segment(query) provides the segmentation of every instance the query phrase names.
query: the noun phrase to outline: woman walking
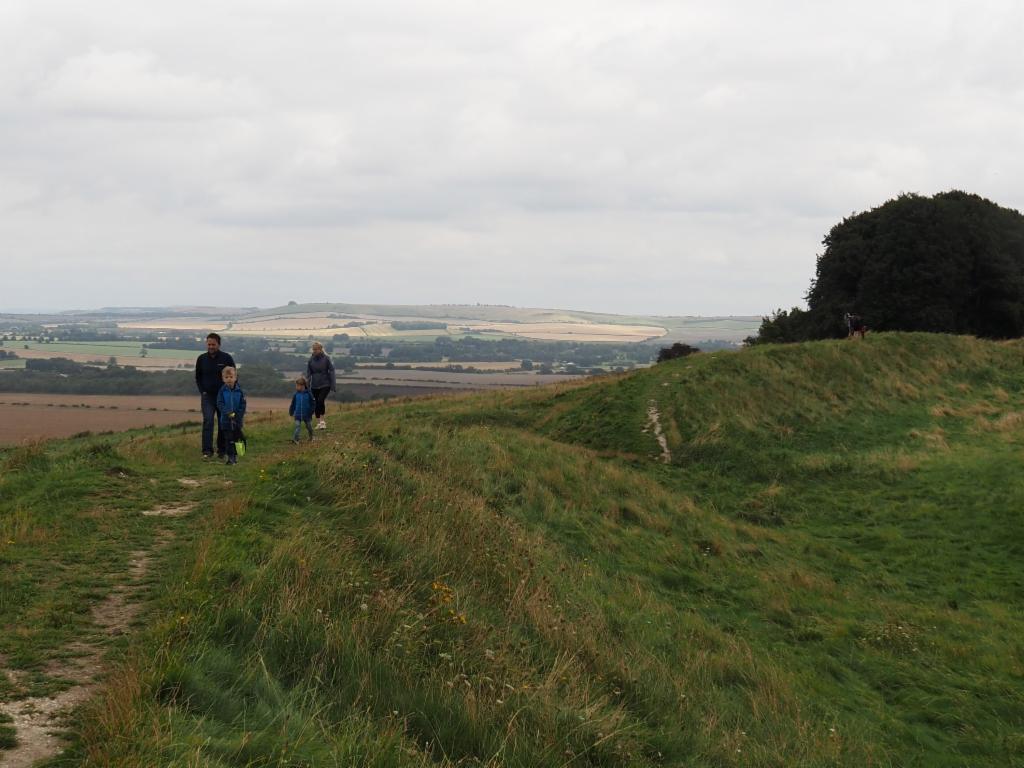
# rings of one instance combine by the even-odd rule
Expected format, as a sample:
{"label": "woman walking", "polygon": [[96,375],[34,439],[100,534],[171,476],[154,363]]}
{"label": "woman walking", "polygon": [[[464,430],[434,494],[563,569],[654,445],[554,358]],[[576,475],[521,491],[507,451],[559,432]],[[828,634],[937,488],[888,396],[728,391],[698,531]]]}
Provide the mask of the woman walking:
{"label": "woman walking", "polygon": [[317,429],[326,429],[325,413],[326,409],[326,400],[328,393],[336,391],[336,378],[333,363],[325,353],[321,343],[316,341],[311,344],[311,356],[307,364],[307,380],[315,401],[314,415],[318,420]]}

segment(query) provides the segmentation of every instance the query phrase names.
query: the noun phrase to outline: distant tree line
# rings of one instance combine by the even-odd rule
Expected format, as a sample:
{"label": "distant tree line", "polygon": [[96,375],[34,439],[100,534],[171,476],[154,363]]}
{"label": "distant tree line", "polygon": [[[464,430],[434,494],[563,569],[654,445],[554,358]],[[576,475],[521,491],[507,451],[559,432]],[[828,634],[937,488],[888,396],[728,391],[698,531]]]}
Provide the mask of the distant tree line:
{"label": "distant tree line", "polygon": [[[26,360],[26,369],[4,372],[0,377],[0,391],[81,394],[168,395],[196,395],[194,371],[143,371],[131,366],[109,365],[105,367],[90,366],[63,358]],[[240,365],[239,380],[247,394],[253,396],[288,397],[294,390],[294,384],[284,379],[281,373],[270,366],[256,364]]]}
{"label": "distant tree line", "polygon": [[139,394],[186,395],[196,393],[195,379],[191,372],[174,371],[144,372],[132,367],[113,366],[104,368],[85,365],[62,358],[49,359],[28,359],[24,369],[5,372],[0,378],[0,391],[11,392],[69,394]]}
{"label": "distant tree line", "polygon": [[116,327],[106,330],[69,325],[63,325],[49,330],[47,335],[61,340],[86,342],[87,341],[101,342],[106,341],[121,341],[126,340],[127,336],[118,333]]}
{"label": "distant tree line", "polygon": [[833,227],[824,240],[825,251],[817,258],[816,273],[806,297],[808,309],[780,310],[764,318],[757,337],[747,340],[752,343],[789,342],[846,336],[846,313],[858,314],[872,331],[924,331],[974,335],[989,338],[1015,338],[1024,335],[1024,216],[978,196],[955,190],[929,197],[908,194],[889,201],[876,209],[849,217]]}
{"label": "distant tree line", "polygon": [[[622,370],[651,363],[659,352],[656,343],[608,343],[567,341],[548,341],[509,337],[492,338],[440,336],[419,340],[354,340],[344,333],[327,337],[324,344],[338,372],[351,372],[359,364],[403,365],[425,363],[440,371],[468,371],[467,363],[482,362],[506,363],[542,373],[594,373],[606,370]],[[286,339],[256,336],[235,336],[225,333],[222,346],[246,369],[272,368],[279,372],[304,370],[313,336],[302,339]],[[139,355],[145,358],[150,350],[186,350],[199,355],[205,351],[205,336],[188,332],[145,337]],[[98,330],[90,332],[80,331],[78,341],[112,341],[129,339],[128,335],[114,335]],[[709,349],[733,346],[727,342],[709,340],[697,343]],[[425,321],[417,326],[446,326],[442,322]],[[190,368],[191,363],[180,363]]]}
{"label": "distant tree line", "polygon": [[656,362],[661,363],[670,360],[685,357],[699,352],[702,350],[680,342],[677,342],[668,347],[661,348],[657,356]]}
{"label": "distant tree line", "polygon": [[430,321],[392,321],[390,324],[394,330],[403,331],[432,330],[444,330],[448,328],[448,324],[444,322]]}
{"label": "distant tree line", "polygon": [[400,341],[377,342],[373,341],[349,343],[348,353],[359,362],[391,361],[396,363],[431,362],[463,363],[468,362],[504,362],[515,363],[525,358],[539,364],[558,365],[572,364],[584,368],[612,365],[630,365],[650,363],[656,350],[650,345],[631,343],[615,344],[560,341],[543,341],[517,338],[483,339],[470,336],[459,338],[439,335],[432,343]]}

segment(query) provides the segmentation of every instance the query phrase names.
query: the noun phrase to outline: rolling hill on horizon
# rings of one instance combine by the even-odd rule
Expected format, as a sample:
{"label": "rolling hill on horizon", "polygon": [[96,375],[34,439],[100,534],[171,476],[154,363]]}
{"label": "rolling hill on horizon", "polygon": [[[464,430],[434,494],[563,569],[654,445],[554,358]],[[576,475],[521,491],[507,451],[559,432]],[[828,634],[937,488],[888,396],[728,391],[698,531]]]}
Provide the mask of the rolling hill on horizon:
{"label": "rolling hill on horizon", "polygon": [[330,329],[344,330],[357,325],[383,328],[394,322],[439,323],[468,332],[542,339],[561,339],[587,341],[693,341],[714,339],[736,343],[756,332],[762,318],[758,316],[689,316],[625,315],[558,309],[521,308],[501,305],[396,305],[329,303],[304,303],[264,309],[197,306],[133,308],[113,307],[97,310],[71,310],[55,315],[44,315],[39,322],[57,323],[72,317],[79,321],[111,320],[126,329],[147,330],[212,330],[275,335],[311,334]]}
{"label": "rolling hill on horizon", "polygon": [[39,710],[76,712],[62,765],[327,766],[1008,766],[1024,761],[1024,580],[1018,566],[1024,550],[1024,392],[1020,345],[929,334],[880,334],[861,342],[829,341],[697,355],[625,374],[534,389],[343,406],[331,411],[327,435],[309,446],[293,446],[287,420],[262,417],[249,425],[249,451],[236,469],[199,462],[196,430],[171,427],[0,449],[0,748],[26,751]]}
{"label": "rolling hill on horizon", "polygon": [[394,304],[327,302],[305,302],[269,307],[236,307],[212,305],[128,306],[113,306],[94,309],[71,309],[49,314],[86,315],[98,313],[108,314],[155,313],[198,314],[211,316],[290,314],[317,311],[361,313],[385,316],[403,316],[411,314],[422,316],[449,316],[481,320],[504,319],[531,319],[551,316],[598,320],[639,318],[643,319],[660,318],[694,319],[704,317],[760,318],[760,315],[641,315],[554,308],[519,307],[510,305],[471,303],[461,304]]}

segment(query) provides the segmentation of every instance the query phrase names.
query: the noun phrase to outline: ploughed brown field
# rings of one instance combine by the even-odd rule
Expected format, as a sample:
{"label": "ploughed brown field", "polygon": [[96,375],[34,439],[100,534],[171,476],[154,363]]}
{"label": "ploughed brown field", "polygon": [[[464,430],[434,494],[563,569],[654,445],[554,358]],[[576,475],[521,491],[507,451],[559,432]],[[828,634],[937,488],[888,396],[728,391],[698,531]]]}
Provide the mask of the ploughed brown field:
{"label": "ploughed brown field", "polygon": [[[10,445],[33,439],[67,437],[86,431],[96,433],[195,421],[198,440],[198,423],[201,419],[199,396],[56,395],[40,394],[0,393],[0,445]],[[287,412],[289,402],[288,398],[248,398],[248,413]]]}

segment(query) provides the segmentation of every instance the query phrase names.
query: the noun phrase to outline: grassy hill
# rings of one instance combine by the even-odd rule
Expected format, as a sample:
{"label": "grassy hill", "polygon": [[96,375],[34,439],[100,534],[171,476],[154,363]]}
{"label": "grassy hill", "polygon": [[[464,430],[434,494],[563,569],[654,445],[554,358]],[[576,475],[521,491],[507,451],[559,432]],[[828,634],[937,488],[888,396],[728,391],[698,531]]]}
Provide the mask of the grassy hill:
{"label": "grassy hill", "polygon": [[[623,376],[532,391],[349,406],[332,414],[328,437],[311,446],[292,447],[287,423],[271,419],[250,424],[250,452],[235,469],[199,463],[195,429],[166,429],[29,446],[0,456],[0,702],[67,689],[74,682],[53,673],[62,661],[103,649],[109,682],[77,711],[71,748],[55,765],[302,766],[1001,766],[1024,764],[1024,524],[1024,395],[1021,346],[942,336],[892,334],[855,342],[826,342],[695,356]],[[128,594],[142,607],[131,632],[106,633],[95,606]]]}

